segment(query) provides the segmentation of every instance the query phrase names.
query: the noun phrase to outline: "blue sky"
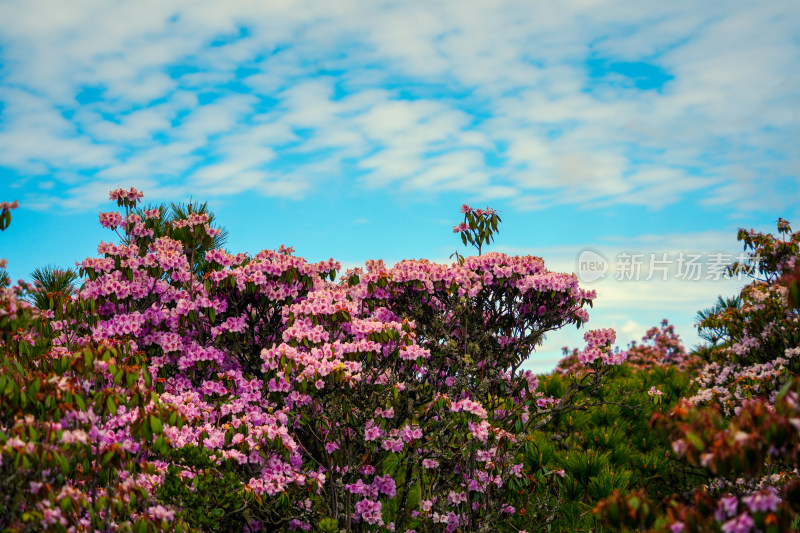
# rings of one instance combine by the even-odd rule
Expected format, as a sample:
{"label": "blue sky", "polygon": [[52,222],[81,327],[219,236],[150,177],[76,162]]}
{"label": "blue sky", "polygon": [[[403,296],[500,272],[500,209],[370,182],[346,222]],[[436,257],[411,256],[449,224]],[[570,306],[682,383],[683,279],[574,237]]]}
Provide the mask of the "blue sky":
{"label": "blue sky", "polygon": [[[445,261],[461,244],[451,232],[462,202],[499,209],[504,220],[493,251],[541,255],[554,270],[576,271],[578,254],[588,246],[610,260],[609,275],[588,285],[599,290],[590,327],[617,327],[622,346],[665,317],[674,322],[689,345],[698,341],[692,325],[695,311],[741,287],[742,281],[706,279],[688,281],[670,273],[668,280],[614,280],[619,253],[700,254],[708,264],[711,252],[738,253],[737,227],[771,230],[780,215],[800,225],[797,215],[800,119],[800,8],[795,1],[663,2],[563,0],[559,2],[509,1],[189,1],[0,0],[0,201],[20,200],[10,228],[0,236],[0,252],[15,279],[48,262],[65,267],[96,252],[97,242],[114,237],[97,224],[97,212],[109,209],[108,190],[121,186],[143,189],[146,202],[207,200],[231,235],[230,250],[252,252],[286,243],[311,260],[333,257],[352,267],[374,257],[391,262],[410,257]],[[536,369],[551,368],[561,345],[579,342],[579,331],[551,334],[530,363]]]}

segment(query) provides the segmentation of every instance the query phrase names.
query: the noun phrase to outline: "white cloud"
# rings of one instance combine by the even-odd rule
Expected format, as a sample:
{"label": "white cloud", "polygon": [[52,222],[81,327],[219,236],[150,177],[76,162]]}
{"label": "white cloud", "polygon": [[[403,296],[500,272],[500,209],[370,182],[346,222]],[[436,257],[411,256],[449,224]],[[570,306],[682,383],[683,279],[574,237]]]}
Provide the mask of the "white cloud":
{"label": "white cloud", "polygon": [[[581,331],[569,328],[549,333],[544,343],[528,364],[537,370],[546,371],[552,368],[557,361],[562,347],[583,347],[583,332],[588,329],[611,327],[617,331],[617,345],[623,349],[633,340],[639,341],[648,329],[667,319],[675,326],[687,349],[700,343],[695,326],[696,311],[709,307],[719,295],[728,296],[736,294],[747,281],[746,276],[741,279],[706,279],[711,273],[707,266],[714,260],[710,256],[716,252],[724,252],[726,262],[736,259],[741,250],[734,231],[710,230],[696,233],[654,234],[642,234],[631,237],[609,235],[596,238],[592,241],[569,246],[546,247],[537,249],[496,247],[498,251],[519,255],[533,254],[544,258],[547,269],[563,272],[576,272],[579,253],[588,248],[601,253],[610,262],[606,278],[590,283],[581,283],[582,287],[597,291],[589,322]],[[679,277],[677,270],[678,254],[701,254],[700,279],[696,281]],[[641,254],[642,267],[638,279],[616,279],[623,270],[618,270],[617,260],[620,253]],[[661,260],[666,252],[669,268],[666,281],[662,281],[662,271],[654,270],[652,279],[648,280],[651,253],[655,254],[656,261]]]}
{"label": "white cloud", "polygon": [[[569,1],[553,5],[521,1],[357,2],[155,1],[129,2],[23,0],[0,4],[0,119],[0,164],[21,174],[44,174],[71,187],[77,176],[86,184],[146,174],[180,188],[185,181],[219,195],[251,190],[296,198],[315,191],[325,179],[341,179],[348,164],[360,169],[362,186],[485,194],[484,198],[516,198],[517,206],[538,207],[537,195],[547,194],[546,204],[643,205],[659,210],[694,194],[701,205],[737,204],[740,209],[789,208],[791,199],[780,191],[777,178],[798,176],[798,48],[795,33],[800,13],[790,1],[730,2],[700,6],[690,1],[651,4],[629,1]],[[613,71],[603,81],[591,80],[587,59],[649,63],[673,77],[661,90],[640,91]],[[79,103],[77,99],[86,89],[99,91],[99,101]]]}

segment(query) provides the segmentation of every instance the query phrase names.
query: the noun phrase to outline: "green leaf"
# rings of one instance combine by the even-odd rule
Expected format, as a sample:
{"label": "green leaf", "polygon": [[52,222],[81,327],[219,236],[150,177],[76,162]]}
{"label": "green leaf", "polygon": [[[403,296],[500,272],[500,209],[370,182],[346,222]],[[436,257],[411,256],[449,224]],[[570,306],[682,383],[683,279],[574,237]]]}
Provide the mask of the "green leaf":
{"label": "green leaf", "polygon": [[69,467],[69,462],[65,456],[57,453],[56,457],[61,467],[62,473],[66,476],[69,472],[70,468]]}
{"label": "green leaf", "polygon": [[165,439],[163,434],[160,434],[156,440],[153,445],[153,450],[157,452],[165,453],[166,451],[166,446]]}
{"label": "green leaf", "polygon": [[101,461],[102,465],[107,465],[111,460],[114,456],[115,453],[114,450],[108,450],[103,456]]}
{"label": "green leaf", "polygon": [[107,397],[106,404],[107,409],[111,414],[113,416],[117,414],[117,407],[114,396],[112,395],[111,395]]}
{"label": "green leaf", "polygon": [[150,415],[150,425],[152,429],[153,433],[158,434],[162,433],[163,429],[163,425],[160,419],[154,415]]}
{"label": "green leaf", "polygon": [[383,473],[393,475],[396,471],[399,465],[400,461],[400,457],[397,453],[392,453],[388,456],[387,456],[383,463]]}
{"label": "green leaf", "polygon": [[32,382],[28,387],[27,392],[29,399],[34,400],[36,395],[39,391],[41,387],[41,380],[42,379],[38,378]]}
{"label": "green leaf", "polygon": [[702,450],[704,447],[704,443],[702,439],[698,435],[694,433],[688,433],[686,436],[687,440],[698,450]]}
{"label": "green leaf", "polygon": [[152,440],[153,434],[152,430],[150,425],[149,418],[145,418],[142,427],[143,438],[147,441],[148,441]]}

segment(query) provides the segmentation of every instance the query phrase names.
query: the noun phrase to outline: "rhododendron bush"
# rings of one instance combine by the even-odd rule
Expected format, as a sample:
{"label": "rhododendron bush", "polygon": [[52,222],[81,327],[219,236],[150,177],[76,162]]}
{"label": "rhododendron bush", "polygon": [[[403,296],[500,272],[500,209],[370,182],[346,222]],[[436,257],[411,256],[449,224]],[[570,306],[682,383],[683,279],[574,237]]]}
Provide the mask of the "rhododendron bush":
{"label": "rhododendron bush", "polygon": [[[655,413],[667,413],[680,398],[692,392],[688,368],[692,363],[672,325],[665,321],[647,331],[641,343],[633,342],[624,352],[625,361],[595,390],[587,390],[582,409],[557,415],[551,423],[534,433],[525,455],[526,462],[532,466],[542,465],[563,475],[556,505],[557,513],[551,531],[605,531],[602,522],[591,511],[602,500],[612,495],[613,491],[628,491],[640,488],[658,499],[691,490],[696,486],[699,468],[690,467],[677,460],[668,437],[651,429],[650,420]],[[540,377],[540,390],[546,394],[560,397],[576,374],[586,381],[592,379],[594,369],[580,365],[580,351],[565,349],[565,356],[552,374]]]}
{"label": "rhododendron bush", "polygon": [[751,272],[753,279],[735,298],[719,300],[715,307],[699,314],[699,331],[713,343],[697,350],[696,356],[702,363],[694,376],[697,392],[681,400],[669,413],[655,415],[652,423],[672,440],[672,450],[688,464],[704,473],[706,483],[691,494],[683,494],[659,503],[641,489],[627,494],[617,493],[597,507],[596,511],[610,526],[634,530],[645,527],[660,531],[779,532],[800,529],[800,412],[798,397],[800,390],[800,347],[800,322],[797,260],[800,255],[800,232],[793,233],[787,221],[778,219],[778,236],[743,230],[738,233],[748,257],[744,264],[734,263],[729,270],[730,275],[742,270]]}
{"label": "rhododendron bush", "polygon": [[[596,293],[579,288],[575,275],[548,271],[540,258],[483,252],[499,229],[497,211],[462,206],[463,221],[452,229],[465,245],[475,246],[477,256],[455,255],[451,265],[411,259],[389,267],[378,259],[343,273],[337,261],[308,262],[285,246],[251,255],[224,250],[224,234],[205,205],[144,207],[140,191],[117,189],[110,195],[119,210],[100,213],[99,223],[117,234],[78,264],[81,286],[72,291],[72,274],[46,268],[35,286],[0,278],[0,531],[343,531],[448,532],[564,530],[781,531],[798,527],[800,428],[798,365],[800,268],[797,264],[799,236],[781,218],[777,236],[740,231],[749,260],[730,267],[730,274],[747,271],[755,277],[740,293],[699,314],[700,334],[711,343],[688,354],[666,320],[623,351],[613,348],[617,336],[611,328],[586,331],[584,347],[570,350],[551,376],[536,376],[523,366],[549,331],[585,323]],[[0,230],[7,228],[17,203],[0,203]]]}
{"label": "rhododendron bush", "polygon": [[[547,271],[541,258],[488,253],[442,265],[424,261],[404,261],[390,268],[376,260],[336,278],[340,265],[332,260],[310,264],[287,248],[235,255],[214,246],[220,230],[211,226],[209,213],[189,207],[185,216],[166,218],[163,209],[140,207],[141,192],[120,190],[110,193],[122,212],[100,213],[100,224],[118,232],[119,241],[99,244],[98,255],[79,263],[83,284],[77,295],[59,294],[50,310],[26,308],[23,286],[2,290],[3,375],[0,386],[0,481],[4,487],[0,527],[16,530],[175,530],[464,531],[516,531],[552,522],[556,510],[549,504],[559,485],[558,473],[523,461],[532,434],[555,417],[579,408],[588,396],[575,393],[595,389],[625,355],[612,350],[614,330],[590,331],[578,359],[593,374],[590,381],[574,379],[558,398],[540,392],[536,376],[521,366],[548,331],[585,322],[595,293],[581,289],[575,276]],[[465,240],[479,248],[498,230],[496,212],[464,207],[465,223],[458,227]]]}

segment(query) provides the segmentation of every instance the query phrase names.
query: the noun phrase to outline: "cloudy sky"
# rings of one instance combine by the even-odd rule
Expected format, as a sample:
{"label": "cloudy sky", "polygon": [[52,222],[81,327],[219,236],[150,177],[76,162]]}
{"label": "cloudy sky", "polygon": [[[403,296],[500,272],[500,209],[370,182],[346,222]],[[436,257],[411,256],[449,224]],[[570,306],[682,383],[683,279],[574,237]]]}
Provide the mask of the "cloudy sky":
{"label": "cloudy sky", "polygon": [[[10,228],[0,236],[0,252],[15,280],[48,262],[64,267],[95,253],[97,242],[115,237],[97,224],[97,212],[110,209],[108,190],[121,186],[144,190],[146,202],[207,200],[231,235],[230,250],[254,252],[286,243],[311,260],[333,257],[352,267],[370,258],[446,260],[461,244],[451,231],[462,203],[499,208],[503,221],[493,251],[542,256],[553,270],[579,271],[578,257],[587,247],[608,263],[605,277],[586,284],[599,292],[590,326],[618,328],[622,347],[664,317],[673,321],[689,346],[698,341],[692,325],[695,312],[744,282],[716,279],[715,267],[742,251],[734,236],[739,226],[770,231],[780,215],[800,225],[797,215],[800,124],[800,5],[795,1],[668,2],[563,0],[556,2],[498,1],[216,1],[0,0],[0,200],[20,200]],[[561,345],[578,343],[579,332],[551,334],[531,363],[534,368],[551,368]],[[691,257],[703,267],[698,280],[678,260]]]}

